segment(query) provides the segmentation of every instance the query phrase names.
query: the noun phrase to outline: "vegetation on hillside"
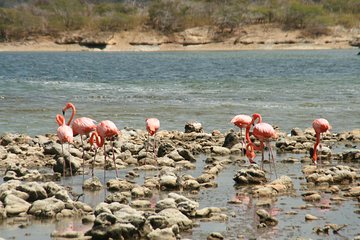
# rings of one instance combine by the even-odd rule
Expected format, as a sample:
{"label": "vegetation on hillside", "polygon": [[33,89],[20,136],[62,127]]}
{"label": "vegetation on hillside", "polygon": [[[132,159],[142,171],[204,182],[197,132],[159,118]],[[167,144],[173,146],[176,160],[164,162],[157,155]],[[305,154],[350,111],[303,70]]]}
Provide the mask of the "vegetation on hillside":
{"label": "vegetation on hillside", "polygon": [[354,0],[227,0],[115,0],[1,0],[0,5],[0,41],[8,41],[26,39],[32,36],[46,35],[55,36],[65,31],[81,30],[98,32],[105,31],[115,32],[136,29],[152,29],[167,34],[198,26],[216,26],[220,31],[231,33],[233,29],[249,24],[275,24],[285,30],[299,29],[310,36],[316,36],[328,33],[328,26],[341,25],[347,28],[359,27],[360,17],[360,0]]}

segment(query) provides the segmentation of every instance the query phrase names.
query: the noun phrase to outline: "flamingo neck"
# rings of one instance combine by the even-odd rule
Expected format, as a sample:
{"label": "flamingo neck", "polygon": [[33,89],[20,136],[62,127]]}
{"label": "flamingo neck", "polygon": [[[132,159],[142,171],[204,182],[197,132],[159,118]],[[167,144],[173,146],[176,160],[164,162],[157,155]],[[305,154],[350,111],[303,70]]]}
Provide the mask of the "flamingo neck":
{"label": "flamingo neck", "polygon": [[313,161],[316,162],[317,160],[317,148],[320,142],[320,133],[317,132],[316,135],[316,141],[314,145],[313,152]]}
{"label": "flamingo neck", "polygon": [[72,114],[70,118],[67,123],[67,125],[71,126],[70,125],[76,113],[76,109],[74,105],[71,103],[67,103],[66,107],[63,109],[63,113],[65,114],[66,110],[70,108],[72,109]]}
{"label": "flamingo neck", "polygon": [[60,127],[61,126],[64,125],[65,121],[64,117],[59,114],[57,114],[56,117],[56,121]]}
{"label": "flamingo neck", "polygon": [[254,113],[252,117],[252,120],[250,124],[248,126],[247,124],[246,131],[246,138],[247,142],[252,144],[255,150],[257,150],[260,148],[253,144],[253,143],[250,138],[250,130],[251,126],[256,122],[254,121],[258,120],[257,124],[258,123],[262,122],[262,118],[260,114],[256,113]]}
{"label": "flamingo neck", "polygon": [[102,147],[104,144],[104,138],[100,136],[99,136],[97,132],[93,132],[91,135],[91,136],[89,141],[91,145],[95,144],[93,143],[96,142],[97,147]]}

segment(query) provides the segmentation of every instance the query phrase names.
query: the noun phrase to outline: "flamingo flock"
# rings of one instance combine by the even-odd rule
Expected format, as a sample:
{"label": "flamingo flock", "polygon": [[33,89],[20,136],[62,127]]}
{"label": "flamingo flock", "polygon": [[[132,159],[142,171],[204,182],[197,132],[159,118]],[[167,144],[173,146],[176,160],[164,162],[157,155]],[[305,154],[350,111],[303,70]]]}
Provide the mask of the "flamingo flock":
{"label": "flamingo flock", "polygon": [[[94,158],[92,161],[92,170],[91,174],[94,178],[94,163],[98,149],[103,147],[104,155],[104,179],[105,179],[107,159],[106,141],[110,141],[112,148],[112,158],[116,174],[116,177],[118,177],[114,147],[114,142],[115,138],[121,135],[121,131],[117,127],[114,122],[107,120],[101,121],[98,125],[95,120],[86,117],[74,118],[76,111],[75,105],[68,102],[62,110],[63,115],[57,114],[56,121],[59,126],[57,130],[57,135],[62,147],[62,154],[64,158],[63,165],[63,176],[66,176],[66,164],[63,145],[68,142],[68,148],[74,141],[74,136],[80,135],[82,150],[83,169],[82,173],[84,179],[85,153],[84,138],[89,138],[89,142],[94,152]],[[250,164],[256,164],[255,160],[256,156],[255,151],[261,151],[261,169],[265,160],[264,154],[265,146],[269,151],[269,162],[275,167],[275,161],[273,151],[271,145],[271,141],[278,138],[275,130],[271,125],[262,121],[262,116],[258,113],[254,113],[252,117],[242,114],[234,116],[230,122],[240,128],[240,137],[245,154],[248,159]],[[316,134],[316,141],[314,145],[314,149],[312,159],[314,165],[317,165],[317,148],[320,147],[321,135],[331,129],[329,122],[325,119],[321,118],[314,120],[312,124]],[[157,150],[156,134],[160,126],[160,121],[156,118],[146,118],[145,123],[146,129],[148,133],[147,138],[146,151],[147,153],[150,143],[150,136],[152,136],[154,141],[153,148],[154,157],[156,161],[156,148]],[[67,123],[65,120],[65,112],[71,108],[71,115]],[[252,128],[252,134],[260,143],[258,145],[253,142],[250,137],[251,126]],[[246,128],[245,138],[242,137],[242,128]],[[70,174],[72,177],[72,169],[71,162],[69,162]]]}

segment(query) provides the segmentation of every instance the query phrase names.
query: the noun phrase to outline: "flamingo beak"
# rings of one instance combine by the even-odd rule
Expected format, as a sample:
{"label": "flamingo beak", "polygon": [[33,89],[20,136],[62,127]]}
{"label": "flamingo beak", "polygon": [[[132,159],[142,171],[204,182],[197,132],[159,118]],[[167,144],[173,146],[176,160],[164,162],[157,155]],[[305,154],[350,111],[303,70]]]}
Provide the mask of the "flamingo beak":
{"label": "flamingo beak", "polygon": [[65,112],[66,111],[62,110],[63,116],[65,116]]}

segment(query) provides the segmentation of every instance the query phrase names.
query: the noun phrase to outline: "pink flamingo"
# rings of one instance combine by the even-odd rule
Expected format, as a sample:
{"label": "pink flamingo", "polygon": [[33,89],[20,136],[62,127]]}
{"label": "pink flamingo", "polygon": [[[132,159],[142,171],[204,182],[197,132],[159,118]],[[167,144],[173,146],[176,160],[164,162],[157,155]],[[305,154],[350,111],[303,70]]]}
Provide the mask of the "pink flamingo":
{"label": "pink flamingo", "polygon": [[[82,145],[83,155],[82,153],[83,165],[83,178],[84,176],[85,169],[84,150],[83,135],[87,136],[91,132],[96,130],[96,121],[90,118],[84,117],[80,117],[82,118],[77,118],[73,121],[72,126],[72,128],[74,136],[80,134],[81,141]],[[67,109],[72,109],[72,114],[67,124],[69,127],[76,113],[76,109],[74,105],[73,104],[69,102],[65,106],[62,111],[64,116]]]}
{"label": "pink flamingo", "polygon": [[242,137],[242,128],[246,127],[251,124],[252,120],[252,118],[250,116],[241,114],[240,115],[236,115],[231,121],[233,124],[240,128],[240,137]]}
{"label": "pink flamingo", "polygon": [[[94,146],[94,152],[95,150],[94,158],[92,162],[92,177],[94,177],[94,163],[96,158],[97,150],[97,149],[102,147],[104,144],[104,138],[100,137],[96,131],[92,133],[89,140],[91,146]],[[105,167],[104,170],[105,172]],[[95,146],[94,144],[95,142]],[[104,174],[105,176],[105,173]]]}
{"label": "pink flamingo", "polygon": [[155,137],[156,133],[160,127],[160,121],[156,118],[148,118],[145,120],[146,124],[146,128],[148,132],[147,143],[146,152],[148,152],[149,142],[150,136],[154,136],[154,143],[153,150],[155,158],[156,160],[156,153],[155,155],[156,147],[156,139]]}
{"label": "pink flamingo", "polygon": [[112,121],[108,120],[104,120],[98,124],[96,130],[99,136],[105,140],[103,140],[104,150],[104,181],[105,179],[106,157],[107,157],[105,141],[106,139],[110,139],[112,147],[113,161],[115,168],[116,173],[116,177],[118,177],[118,173],[115,160],[114,147],[113,142],[113,138],[116,136],[120,135],[121,133],[114,123]]}
{"label": "pink flamingo", "polygon": [[[275,131],[271,125],[267,123],[262,122],[262,118],[260,114],[256,113],[253,116],[251,124],[246,128],[246,138],[250,146],[245,148],[247,152],[246,154],[249,159],[250,163],[254,163],[253,159],[254,159],[255,155],[254,150],[261,150],[262,152],[262,158],[261,162],[263,166],[264,158],[264,141],[269,148],[272,162],[274,165],[274,157],[270,143],[270,139],[277,138],[277,135]],[[255,123],[256,120],[258,120],[258,123],[254,125],[253,132],[254,137],[256,137],[260,142],[260,146],[258,147],[253,143],[252,142],[249,136],[250,126]]]}
{"label": "pink flamingo", "polygon": [[243,149],[245,145],[245,141],[242,138],[242,128],[246,127],[251,124],[252,120],[252,118],[250,116],[241,114],[240,115],[236,115],[231,121],[231,123],[232,123],[240,128],[240,137],[242,141]]}
{"label": "pink flamingo", "polygon": [[256,150],[258,151],[262,150],[262,146],[257,146],[251,141],[250,136],[250,130],[251,126],[255,123],[256,120],[258,120],[258,123],[262,122],[262,118],[260,114],[256,113],[254,113],[252,117],[252,121],[246,127],[246,140],[248,143],[245,149],[246,151],[246,156],[248,157],[250,164],[252,164],[256,163],[254,160],[256,156],[254,151]]}
{"label": "pink flamingo", "polygon": [[321,118],[319,119],[315,119],[312,124],[316,134],[316,141],[314,145],[313,152],[313,161],[316,166],[317,162],[317,148],[320,143],[320,150],[321,148],[320,139],[320,135],[325,132],[326,132],[331,129],[331,127],[329,123],[326,119]]}
{"label": "pink flamingo", "polygon": [[277,135],[274,129],[270,124],[262,122],[260,122],[255,125],[253,129],[253,134],[260,142],[260,144],[262,152],[262,165],[264,161],[264,141],[266,145],[269,148],[270,152],[269,156],[271,156],[271,161],[274,165],[274,157],[272,149],[270,142],[271,139],[276,139],[277,137]]}
{"label": "pink flamingo", "polygon": [[[63,162],[63,175],[65,178],[66,167],[66,163],[65,159],[64,154],[63,144],[67,142],[68,144],[73,143],[73,132],[71,128],[67,125],[66,126],[64,117],[58,114],[56,116],[56,120],[59,126],[57,130],[57,135],[61,143],[62,148]],[[70,173],[72,177],[72,172],[71,161],[70,163]],[[69,147],[71,146],[69,145],[68,145]]]}

